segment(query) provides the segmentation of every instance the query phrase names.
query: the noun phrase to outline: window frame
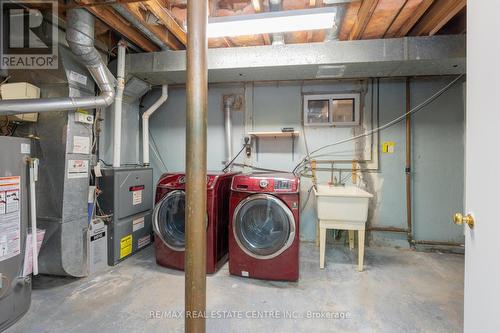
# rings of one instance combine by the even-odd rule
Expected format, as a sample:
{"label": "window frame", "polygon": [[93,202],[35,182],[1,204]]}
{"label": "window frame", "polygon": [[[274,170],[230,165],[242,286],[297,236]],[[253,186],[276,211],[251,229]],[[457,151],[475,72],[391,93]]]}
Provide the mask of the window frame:
{"label": "window frame", "polygon": [[[303,97],[303,120],[304,126],[313,127],[352,127],[360,125],[361,121],[360,116],[360,93],[331,93],[329,94],[305,94]],[[354,121],[346,122],[337,122],[333,121],[333,100],[354,100]],[[308,115],[309,111],[308,107],[309,101],[316,101],[319,100],[328,100],[328,122],[324,123],[308,123]]]}

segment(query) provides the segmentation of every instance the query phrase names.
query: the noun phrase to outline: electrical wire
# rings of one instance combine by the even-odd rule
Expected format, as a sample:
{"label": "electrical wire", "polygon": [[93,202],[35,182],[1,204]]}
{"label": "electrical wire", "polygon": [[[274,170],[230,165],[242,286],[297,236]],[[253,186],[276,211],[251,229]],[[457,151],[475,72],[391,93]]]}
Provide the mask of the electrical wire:
{"label": "electrical wire", "polygon": [[389,122],[377,128],[371,130],[359,135],[322,146],[314,150],[310,153],[311,157],[305,157],[297,164],[293,170],[294,175],[298,169],[305,163],[312,158],[317,157],[314,154],[324,149],[359,139],[370,135],[388,128],[398,123],[403,120],[408,116],[413,114],[419,111],[431,103],[445,92],[450,88],[464,76],[464,74],[461,74],[448,84],[444,87],[438,91],[426,100],[409,111],[396,118]]}
{"label": "electrical wire", "polygon": [[305,207],[306,207],[311,195],[312,190],[314,187],[314,185],[313,185],[308,189],[307,193],[308,192],[306,199],[303,203],[300,209],[301,213],[303,211]]}
{"label": "electrical wire", "polygon": [[[148,128],[150,141],[149,144],[153,149],[153,151],[155,154],[157,158],[161,163],[163,166],[165,171],[168,171],[168,169],[159,151],[158,147],[150,129],[151,128]],[[152,141],[153,145],[151,143]]]}
{"label": "electrical wire", "polygon": [[230,162],[226,164],[224,168],[222,170],[223,172],[227,172],[227,170],[239,156],[243,151],[246,148],[247,144],[246,142],[242,147],[241,149],[234,157]]}
{"label": "electrical wire", "polygon": [[[137,163],[122,163],[119,165],[124,166],[143,166]],[[102,159],[99,159],[99,161],[103,163],[106,167],[112,167],[112,164],[106,162]]]}
{"label": "electrical wire", "polygon": [[289,171],[280,170],[274,169],[265,168],[253,166],[245,163],[233,163],[234,166],[245,167],[251,168],[253,170],[268,172],[283,173],[288,173]]}

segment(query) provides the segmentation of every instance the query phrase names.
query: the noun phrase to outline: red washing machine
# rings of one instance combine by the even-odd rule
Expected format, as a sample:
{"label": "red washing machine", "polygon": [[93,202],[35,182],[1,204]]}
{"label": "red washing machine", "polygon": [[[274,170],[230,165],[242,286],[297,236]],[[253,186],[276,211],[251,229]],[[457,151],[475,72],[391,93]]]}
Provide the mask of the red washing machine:
{"label": "red washing machine", "polygon": [[[156,235],[155,240],[155,248],[156,260],[159,265],[184,271],[185,246],[185,173],[169,173],[162,175],[157,185],[155,205],[153,216],[153,227]],[[230,189],[231,183],[234,173],[209,173],[207,179],[207,273],[215,273],[228,259],[228,226],[229,220],[228,216]]]}
{"label": "red washing machine", "polygon": [[256,173],[248,175],[236,175],[232,180],[230,203],[229,250],[229,270],[232,275],[271,280],[297,281],[299,277],[299,206],[299,179],[292,174],[284,173]]}

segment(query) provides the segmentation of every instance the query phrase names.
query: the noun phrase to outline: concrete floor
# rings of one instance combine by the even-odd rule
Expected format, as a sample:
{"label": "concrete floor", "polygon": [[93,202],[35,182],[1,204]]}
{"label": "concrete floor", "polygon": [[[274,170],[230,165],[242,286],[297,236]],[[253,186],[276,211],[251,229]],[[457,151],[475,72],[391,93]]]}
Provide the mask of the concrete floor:
{"label": "concrete floor", "polygon": [[[207,320],[207,332],[439,332],[461,332],[463,313],[463,281],[464,259],[462,255],[418,252],[388,248],[366,248],[365,272],[356,272],[356,255],[347,248],[338,246],[327,249],[327,265],[324,271],[319,269],[318,252],[314,244],[302,243],[301,248],[301,275],[299,283],[261,281],[230,276],[227,265],[214,275],[207,278],[207,309],[216,317],[227,317],[223,319],[212,318]],[[184,273],[156,266],[154,259],[153,248],[149,247],[133,257],[98,275],[82,279],[47,277],[37,277],[30,311],[6,333],[23,332],[183,332],[184,320],[175,316],[183,309],[184,289]],[[263,319],[252,318],[257,316],[267,317]],[[323,318],[308,318],[314,315]]]}

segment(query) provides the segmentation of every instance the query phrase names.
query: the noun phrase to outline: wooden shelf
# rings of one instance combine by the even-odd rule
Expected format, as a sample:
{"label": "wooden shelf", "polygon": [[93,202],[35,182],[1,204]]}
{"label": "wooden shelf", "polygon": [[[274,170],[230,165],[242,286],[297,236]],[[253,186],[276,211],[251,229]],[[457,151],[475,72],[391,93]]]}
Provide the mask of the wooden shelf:
{"label": "wooden shelf", "polygon": [[246,134],[255,138],[255,141],[256,153],[258,157],[259,147],[259,140],[262,138],[276,138],[274,139],[282,138],[286,138],[290,139],[291,143],[291,148],[292,158],[292,162],[294,158],[295,144],[295,138],[299,136],[300,132],[298,131],[287,132],[277,131],[258,132],[254,131],[251,131]]}
{"label": "wooden shelf", "polygon": [[286,138],[295,137],[299,136],[300,132],[296,131],[290,132],[272,131],[268,131],[270,132],[248,132],[248,135],[256,137],[273,137],[277,138],[282,137]]}

